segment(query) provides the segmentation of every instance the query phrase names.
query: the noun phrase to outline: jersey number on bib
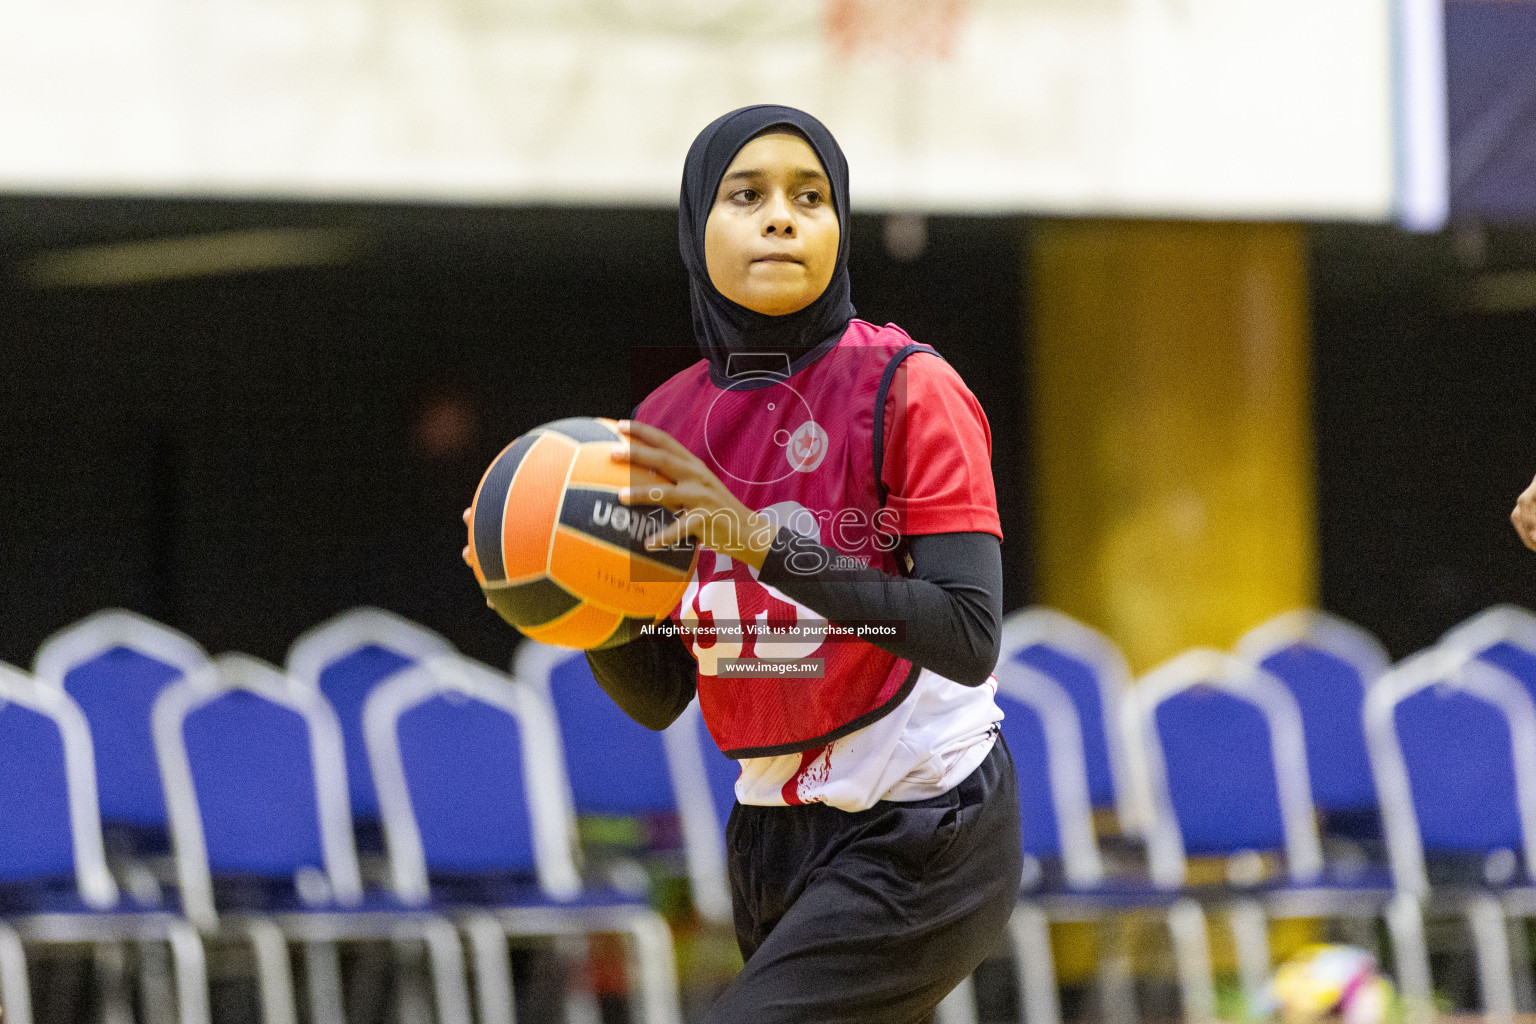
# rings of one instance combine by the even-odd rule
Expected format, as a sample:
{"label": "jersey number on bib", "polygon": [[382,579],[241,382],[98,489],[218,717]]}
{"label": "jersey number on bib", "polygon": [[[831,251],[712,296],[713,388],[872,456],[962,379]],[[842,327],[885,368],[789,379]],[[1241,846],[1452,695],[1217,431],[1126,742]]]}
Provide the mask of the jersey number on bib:
{"label": "jersey number on bib", "polygon": [[[702,584],[695,579],[683,597],[681,624],[691,638],[690,643],[702,675],[718,676],[718,659],[741,658],[744,648],[743,633],[733,631],[738,628],[752,636],[754,657],[777,659],[805,659],[817,652],[823,644],[827,620],[772,587],[758,582],[757,571],[748,566],[752,579],[748,582],[728,577],[714,579]],[[792,625],[781,612],[772,618],[773,635],[767,633],[770,612],[765,608],[757,612],[748,622],[742,623],[741,605],[746,604],[767,605],[759,594],[787,604],[793,611],[794,619]],[[732,560],[722,555],[716,555],[716,574],[732,572]],[[732,631],[722,635],[714,629],[717,623],[730,623]],[[701,628],[711,641],[702,644]]]}

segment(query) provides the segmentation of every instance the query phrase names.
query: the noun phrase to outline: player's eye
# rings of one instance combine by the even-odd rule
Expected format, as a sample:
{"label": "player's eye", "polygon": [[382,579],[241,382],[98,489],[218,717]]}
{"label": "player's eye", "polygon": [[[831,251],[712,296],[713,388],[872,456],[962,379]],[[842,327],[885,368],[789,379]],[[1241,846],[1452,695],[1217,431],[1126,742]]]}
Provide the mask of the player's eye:
{"label": "player's eye", "polygon": [[747,188],[738,190],[732,194],[732,198],[736,201],[744,203],[752,203],[757,201],[760,197],[759,193],[755,189]]}
{"label": "player's eye", "polygon": [[806,191],[801,194],[802,201],[809,205],[819,205],[823,200],[823,194],[818,190],[811,189]]}

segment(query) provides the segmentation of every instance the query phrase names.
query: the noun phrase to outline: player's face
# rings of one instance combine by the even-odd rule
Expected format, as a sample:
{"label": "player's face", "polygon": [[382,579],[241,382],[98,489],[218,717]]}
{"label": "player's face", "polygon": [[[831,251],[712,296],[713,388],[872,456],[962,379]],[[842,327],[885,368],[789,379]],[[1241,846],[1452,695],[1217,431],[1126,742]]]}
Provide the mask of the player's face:
{"label": "player's face", "polygon": [[775,133],[754,138],[739,151],[722,178],[705,230],[705,260],[710,279],[722,296],[765,315],[785,315],[804,309],[825,291],[835,268],[840,231],[827,176],[811,146],[797,134]]}

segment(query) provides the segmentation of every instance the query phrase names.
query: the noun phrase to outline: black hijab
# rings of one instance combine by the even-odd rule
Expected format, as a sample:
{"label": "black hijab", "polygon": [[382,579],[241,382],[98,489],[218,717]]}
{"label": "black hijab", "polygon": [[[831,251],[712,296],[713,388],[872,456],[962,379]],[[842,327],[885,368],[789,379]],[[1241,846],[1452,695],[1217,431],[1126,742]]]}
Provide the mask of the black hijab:
{"label": "black hijab", "polygon": [[[798,109],[775,105],[755,105],[734,110],[716,119],[696,137],[686,157],[679,209],[679,238],[683,260],[689,274],[693,325],[696,341],[711,365],[711,376],[718,385],[741,387],[740,370],[735,381],[726,375],[730,353],[784,353],[793,374],[835,346],[856,312],[851,301],[847,267],[851,234],[847,162],[837,142],[821,121]],[[840,236],[835,267],[828,286],[816,300],[800,311],[782,316],[763,315],[725,298],[710,281],[705,260],[705,228],[720,182],[733,159],[746,142],[773,129],[786,129],[803,137],[815,151],[829,180]]]}

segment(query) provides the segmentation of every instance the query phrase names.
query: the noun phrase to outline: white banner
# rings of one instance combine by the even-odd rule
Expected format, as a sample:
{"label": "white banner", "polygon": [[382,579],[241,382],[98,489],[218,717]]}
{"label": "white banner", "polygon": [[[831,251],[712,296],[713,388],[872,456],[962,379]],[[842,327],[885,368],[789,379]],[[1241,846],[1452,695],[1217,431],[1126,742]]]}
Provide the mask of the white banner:
{"label": "white banner", "polygon": [[673,204],[686,146],[701,126],[729,108],[753,102],[791,103],[822,117],[848,151],[856,208],[1277,218],[1385,218],[1394,192],[1388,0],[0,0],[0,188],[13,191]]}

